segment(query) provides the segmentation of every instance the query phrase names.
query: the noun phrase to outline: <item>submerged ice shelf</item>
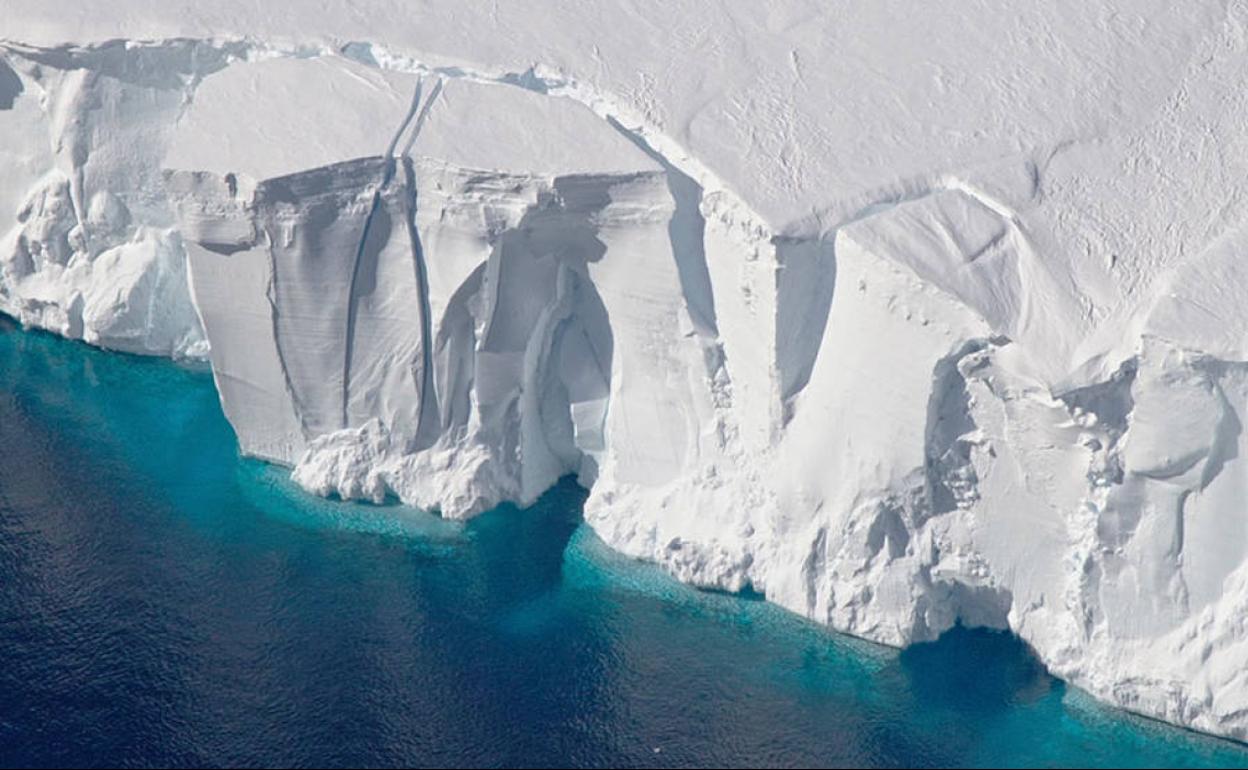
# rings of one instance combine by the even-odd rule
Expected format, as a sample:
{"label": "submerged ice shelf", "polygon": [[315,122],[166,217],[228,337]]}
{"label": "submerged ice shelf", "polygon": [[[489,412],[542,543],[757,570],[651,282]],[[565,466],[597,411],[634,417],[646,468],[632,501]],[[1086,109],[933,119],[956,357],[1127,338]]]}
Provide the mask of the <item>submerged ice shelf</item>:
{"label": "submerged ice shelf", "polygon": [[[913,57],[877,62],[873,47],[845,57],[818,35],[834,17],[774,18],[750,41],[751,19],[710,38],[738,43],[744,63],[724,70],[621,43],[638,22],[627,18],[588,56],[551,29],[539,48],[556,66],[470,66],[430,52],[426,36],[454,22],[436,14],[408,38],[398,15],[382,43],[305,34],[240,38],[201,32],[232,28],[195,15],[128,42],[68,26],[52,40],[39,10],[19,0],[15,36],[0,47],[0,211],[13,213],[0,240],[0,309],[30,324],[126,352],[206,358],[244,452],[292,466],[295,480],[313,492],[380,501],[388,496],[463,518],[507,500],[528,503],[569,472],[591,490],[585,517],[608,544],[701,586],[763,592],[768,599],[840,630],[898,646],[934,638],[957,622],[1014,629],[1057,675],[1119,706],[1198,729],[1248,740],[1248,473],[1239,451],[1248,392],[1245,310],[1248,143],[1238,117],[1248,82],[1244,3],[1168,16],[1164,4],[1120,13],[1089,3],[1084,26],[1062,21],[1063,2],[999,22],[1010,44],[955,33],[909,4],[881,4],[845,21],[865,46],[886,34],[914,36]],[[667,63],[668,83],[655,80],[648,56]],[[892,80],[854,87],[844,72]],[[1153,72],[1124,83],[1105,72]],[[635,64],[641,86],[619,80]]]}

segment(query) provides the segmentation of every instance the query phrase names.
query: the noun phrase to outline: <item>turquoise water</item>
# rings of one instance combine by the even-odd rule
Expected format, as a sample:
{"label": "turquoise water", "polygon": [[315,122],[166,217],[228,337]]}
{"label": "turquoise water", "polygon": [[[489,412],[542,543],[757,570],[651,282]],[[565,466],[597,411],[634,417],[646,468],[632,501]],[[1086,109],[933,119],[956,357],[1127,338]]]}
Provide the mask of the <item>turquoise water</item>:
{"label": "turquoise water", "polygon": [[762,602],[690,590],[652,568],[613,555],[578,521],[583,492],[566,481],[526,511],[504,506],[462,526],[398,506],[372,507],[317,500],[292,487],[283,471],[240,458],[206,372],[108,353],[6,326],[0,337],[0,765],[391,764],[442,765],[1023,766],[1245,766],[1248,750],[1106,709],[1053,679],[1008,635],[957,629],[939,642],[899,653],[832,634]]}

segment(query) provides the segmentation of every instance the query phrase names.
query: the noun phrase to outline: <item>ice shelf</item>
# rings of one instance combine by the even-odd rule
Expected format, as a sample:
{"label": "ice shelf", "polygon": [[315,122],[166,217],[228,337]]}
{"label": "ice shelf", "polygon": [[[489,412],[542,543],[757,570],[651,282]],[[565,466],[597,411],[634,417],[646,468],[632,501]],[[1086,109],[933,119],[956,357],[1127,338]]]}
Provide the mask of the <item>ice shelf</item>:
{"label": "ice shelf", "polygon": [[934,638],[957,622],[1013,629],[1055,674],[1117,706],[1197,729],[1248,741],[1248,469],[1241,450],[1248,399],[1248,6],[1244,1],[960,3],[954,8],[908,0],[704,8],[704,2],[578,4],[551,15],[508,4],[329,0],[309,14],[234,0],[207,5],[149,0],[78,7],[62,1],[8,0],[0,59],[0,310],[30,325],[126,352],[209,360],[225,411],[246,453],[292,466],[296,481],[318,494],[379,501],[388,498],[466,518],[504,501],[530,502],[566,473],[590,488],[585,517],[607,543],[702,587],[763,592],[767,599],[839,630],[896,646]]}

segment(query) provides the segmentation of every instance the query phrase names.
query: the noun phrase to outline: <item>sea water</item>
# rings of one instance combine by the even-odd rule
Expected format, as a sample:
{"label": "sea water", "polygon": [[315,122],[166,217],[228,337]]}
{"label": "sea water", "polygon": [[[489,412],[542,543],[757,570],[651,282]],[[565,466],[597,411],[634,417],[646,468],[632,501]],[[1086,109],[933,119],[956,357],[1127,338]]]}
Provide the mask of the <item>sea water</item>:
{"label": "sea water", "polygon": [[0,330],[0,765],[357,765],[682,766],[934,765],[1245,766],[1248,749],[1111,710],[1047,675],[1023,645],[1007,634],[956,629],[937,642],[898,652],[834,634],[759,600],[697,591],[609,551],[579,519],[584,492],[566,480],[527,510],[504,506],[463,525],[397,505],[365,506],[316,499],[291,486],[286,471],[240,457],[206,370],[104,352],[8,325]]}

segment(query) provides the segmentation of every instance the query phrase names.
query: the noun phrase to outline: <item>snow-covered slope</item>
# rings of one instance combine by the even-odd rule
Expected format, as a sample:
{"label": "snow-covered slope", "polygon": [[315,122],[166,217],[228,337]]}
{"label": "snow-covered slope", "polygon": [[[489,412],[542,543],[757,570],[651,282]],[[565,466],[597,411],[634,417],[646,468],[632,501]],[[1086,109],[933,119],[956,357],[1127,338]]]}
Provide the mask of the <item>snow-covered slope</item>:
{"label": "snow-covered slope", "polygon": [[135,0],[95,5],[7,0],[0,70],[0,309],[30,324],[129,352],[210,358],[224,407],[246,452],[292,465],[297,481],[322,494],[404,501],[465,517],[503,500],[530,501],[566,472],[592,487],[585,517],[607,542],[702,586],[763,591],[768,599],[841,630],[897,645],[933,638],[957,621],[1014,628],[1057,674],[1109,701],[1172,722],[1248,740],[1248,471],[1241,448],[1248,397],[1248,120],[1248,3],[1224,2],[921,3],[910,0],[749,5],[698,2],[527,4],[334,0],[313,4]]}

